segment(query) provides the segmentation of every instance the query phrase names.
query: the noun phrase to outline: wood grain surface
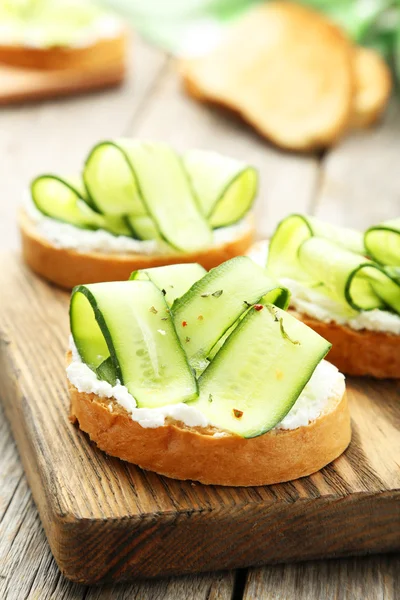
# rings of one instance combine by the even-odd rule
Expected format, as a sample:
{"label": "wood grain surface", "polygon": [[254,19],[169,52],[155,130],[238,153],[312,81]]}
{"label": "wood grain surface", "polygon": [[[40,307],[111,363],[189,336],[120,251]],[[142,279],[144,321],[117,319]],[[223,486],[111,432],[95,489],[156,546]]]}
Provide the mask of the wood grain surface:
{"label": "wood grain surface", "polygon": [[400,437],[396,428],[400,426],[399,383],[353,380],[347,384],[353,424],[353,441],[344,455],[317,474],[286,484],[255,488],[224,488],[170,480],[108,457],[89,443],[85,435],[69,423],[64,358],[68,337],[68,296],[35,277],[15,258],[9,255],[0,274],[0,367],[3,374],[4,404],[53,553],[63,573],[75,581],[90,583],[232,568],[264,563],[393,550],[400,548]]}
{"label": "wood grain surface", "polygon": [[328,561],[316,561],[294,565],[278,565],[265,568],[252,570],[249,574],[244,592],[243,600],[374,600],[393,600],[399,598],[400,574],[400,560],[397,555],[343,559]]}
{"label": "wood grain surface", "polygon": [[[275,226],[274,220],[293,210],[315,213],[339,223],[362,227],[381,217],[389,218],[399,213],[400,183],[397,164],[400,141],[400,111],[394,103],[381,126],[367,131],[354,132],[325,156],[301,156],[283,153],[263,142],[252,131],[224,113],[201,107],[183,96],[171,63],[164,54],[137,38],[131,53],[126,83],[120,88],[73,98],[0,109],[0,248],[7,250],[18,246],[15,213],[30,179],[41,172],[73,173],[79,169],[90,147],[99,139],[129,135],[163,138],[179,147],[199,146],[218,149],[255,162],[261,171],[262,183],[257,207],[260,235],[267,233]],[[70,582],[62,576],[52,556],[25,478],[17,451],[0,403],[0,599],[11,600],[133,599],[164,598],[213,599],[220,598],[244,599],[309,600],[399,600],[400,555],[385,555],[262,567],[223,574],[216,573],[91,588]],[[63,351],[65,342],[64,333],[58,344]],[[383,450],[379,466],[385,465],[385,454]],[[175,491],[175,502],[183,497]],[[4,398],[4,390],[0,386],[0,396]]]}

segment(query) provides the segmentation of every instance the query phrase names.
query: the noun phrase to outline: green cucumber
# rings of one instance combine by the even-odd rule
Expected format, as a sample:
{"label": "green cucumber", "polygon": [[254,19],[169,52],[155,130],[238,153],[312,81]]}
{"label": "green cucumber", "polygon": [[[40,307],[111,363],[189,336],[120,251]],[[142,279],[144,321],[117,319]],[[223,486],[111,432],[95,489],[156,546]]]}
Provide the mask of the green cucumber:
{"label": "green cucumber", "polygon": [[125,217],[116,216],[108,215],[101,215],[96,213],[97,222],[99,223],[99,228],[103,229],[117,236],[121,236],[132,237],[132,232],[130,227],[127,222]]}
{"label": "green cucumber", "polygon": [[198,263],[183,263],[134,271],[129,278],[132,280],[151,280],[162,292],[168,305],[171,306],[175,300],[184,294],[192,285],[206,274],[206,270]]}
{"label": "green cucumber", "polygon": [[254,168],[239,161],[214,152],[199,150],[192,150],[185,153],[183,160],[193,188],[203,212],[210,224],[214,228],[231,225],[242,219],[251,208],[257,193],[258,183],[258,174]]}
{"label": "green cucumber", "polygon": [[[162,240],[178,251],[189,253],[208,248],[213,244],[213,228],[225,226],[240,220],[251,207],[257,190],[257,174],[254,169],[235,160],[223,157],[215,153],[195,151],[186,155],[188,172],[178,154],[166,144],[137,142],[133,140],[123,139],[115,141],[103,141],[92,148],[85,162],[83,173],[83,185],[51,175],[43,175],[32,183],[32,196],[37,207],[45,215],[81,228],[104,229],[116,235],[132,236],[141,240]],[[197,199],[194,189],[202,196]]]}
{"label": "green cucumber", "polygon": [[67,48],[67,52],[78,45],[91,44],[96,30],[96,22],[100,19],[109,17],[111,13],[107,12],[102,8],[92,3],[75,0],[48,1],[42,0],[26,0],[22,2],[17,2],[13,0],[5,0],[0,3],[0,22],[13,33],[13,43],[22,48],[26,42],[27,37],[33,35],[35,48]]}
{"label": "green cucumber", "polygon": [[[198,206],[182,163],[177,154],[167,145],[159,143],[139,143],[132,140],[120,140],[116,142],[104,142],[96,146],[91,152],[85,164],[84,179],[89,196],[94,208],[105,214],[128,215],[131,228],[140,239],[161,237],[177,250],[191,252],[210,246],[213,240],[212,232]],[[134,222],[136,217],[148,217],[147,221]]]}
{"label": "green cucumber", "polygon": [[[365,235],[365,245],[362,233],[349,229],[342,229],[322,222],[316,219],[299,215],[290,215],[279,224],[271,240],[267,264],[268,272],[280,279],[289,278],[300,282],[307,287],[318,288],[318,292],[338,302],[349,312],[376,309],[400,311],[400,282],[396,266],[400,249],[400,218],[368,230]],[[379,264],[365,257],[367,251],[373,256],[391,266]]]}
{"label": "green cucumber", "polygon": [[162,239],[159,231],[150,216],[133,216],[127,215],[126,220],[135,238],[141,240],[158,240]]}
{"label": "green cucumber", "polygon": [[254,263],[250,258],[241,256],[234,258],[213,269],[197,282],[181,297],[174,301],[172,309],[175,326],[191,365],[197,371],[202,371],[207,364],[207,357],[211,350],[225,333],[248,308],[263,297],[285,309],[289,300],[289,292],[284,288],[280,286],[267,274],[265,270]]}
{"label": "green cucumber", "polygon": [[157,143],[139,143],[123,141],[121,143],[135,173],[137,184],[147,212],[152,217],[153,221],[161,236],[174,248],[186,252],[193,252],[211,246],[213,239],[212,232],[205,218],[198,207],[181,160],[177,154],[167,144]]}
{"label": "green cucumber", "polygon": [[199,398],[189,404],[198,409],[217,427],[247,438],[258,436],[270,430],[281,421],[293,406],[318,364],[329,350],[330,344],[311,329],[287,313],[271,305],[258,305],[251,308],[231,334],[199,379]]}
{"label": "green cucumber", "polygon": [[318,278],[323,285],[317,290],[342,303],[347,303],[354,309],[358,311],[362,310],[383,309],[388,307],[400,313],[400,283],[390,276],[382,267],[363,257],[338,246],[329,240],[314,237],[302,243],[299,248],[298,255],[301,265],[314,278]]}
{"label": "green cucumber", "polygon": [[79,354],[84,362],[95,371],[110,357],[118,380],[123,384],[134,397],[138,406],[151,408],[191,400],[197,396],[197,383],[178,338],[162,292],[151,281],[126,281],[76,286],[72,293],[70,308],[70,318],[71,332]]}
{"label": "green cucumber", "polygon": [[96,145],[91,151],[86,160],[83,173],[83,178],[88,194],[88,200],[94,209],[103,214],[119,216],[127,215],[138,216],[145,216],[147,212],[138,187],[137,178],[126,152],[119,144],[112,141],[105,141]]}
{"label": "green cucumber", "polygon": [[50,218],[71,224],[77,227],[95,229],[98,227],[93,218],[93,211],[82,201],[82,192],[71,182],[67,180],[51,174],[45,174],[34,179],[31,184],[31,191],[32,199],[36,207],[41,213]]}
{"label": "green cucumber", "polygon": [[365,246],[370,257],[379,263],[388,266],[400,266],[400,218],[387,221],[379,225],[371,227],[366,231],[364,236]]}
{"label": "green cucumber", "polygon": [[100,215],[87,204],[87,198],[81,181],[77,178],[66,179],[49,174],[40,176],[33,180],[31,187],[32,200],[39,211],[46,216],[72,225],[76,227],[88,229],[104,229],[115,235],[131,235],[130,229],[122,217]]}
{"label": "green cucumber", "polygon": [[351,251],[363,254],[365,250],[362,234],[356,230],[341,228],[321,221],[313,217],[294,214],[280,221],[271,239],[268,253],[267,266],[270,273],[279,277],[289,277],[298,280],[309,280],[309,274],[303,270],[298,258],[298,249],[304,241],[314,236],[320,237],[331,241],[339,246]]}
{"label": "green cucumber", "polygon": [[107,382],[114,387],[117,383],[117,379],[116,372],[110,355],[109,357],[102,362],[96,369],[96,374],[98,378]]}
{"label": "green cucumber", "polygon": [[313,235],[312,229],[307,218],[301,215],[293,214],[281,221],[278,225],[270,241],[267,259],[267,268],[269,273],[275,277],[287,277],[299,280],[310,280],[309,275],[303,269],[298,259],[298,249],[302,243]]}

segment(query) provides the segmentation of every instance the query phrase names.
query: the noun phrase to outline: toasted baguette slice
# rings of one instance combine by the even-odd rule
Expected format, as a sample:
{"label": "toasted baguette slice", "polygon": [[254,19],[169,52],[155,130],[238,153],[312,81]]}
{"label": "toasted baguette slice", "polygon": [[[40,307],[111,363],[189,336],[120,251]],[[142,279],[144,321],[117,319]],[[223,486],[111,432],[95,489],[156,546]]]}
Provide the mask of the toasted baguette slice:
{"label": "toasted baguette slice", "polygon": [[327,358],[342,372],[348,375],[359,376],[370,376],[381,379],[386,378],[400,379],[400,336],[389,333],[365,330],[354,330],[349,327],[332,322],[326,323],[296,311],[291,311],[296,317],[333,344]]}
{"label": "toasted baguette slice", "polygon": [[263,135],[279,146],[293,150],[309,150],[331,145],[341,136],[348,126],[352,111],[354,83],[352,63],[353,49],[341,31],[320,14],[302,6],[288,2],[272,2],[257,6],[236,25],[221,45],[203,57],[181,61],[180,67],[185,87],[189,94],[203,101],[224,105],[237,112]]}
{"label": "toasted baguette slice", "polygon": [[254,234],[253,226],[233,240],[195,253],[166,255],[116,254],[94,252],[80,253],[70,249],[56,247],[38,234],[36,227],[22,209],[19,214],[19,223],[22,245],[22,254],[25,261],[36,273],[63,288],[70,289],[81,283],[92,283],[106,281],[118,281],[128,279],[132,271],[142,269],[178,263],[185,263],[198,262],[208,270],[231,258],[245,254],[253,242]]}
{"label": "toasted baguette slice", "polygon": [[355,91],[352,124],[357,127],[366,127],[376,122],[382,115],[389,99],[392,87],[392,81],[390,71],[388,67],[378,53],[370,49],[359,47],[355,49],[354,61],[355,79]]}
{"label": "toasted baguette slice", "polygon": [[[345,394],[330,398],[324,412],[313,422],[293,430],[272,430],[258,437],[246,439],[230,433],[220,437],[213,437],[218,430],[214,428],[188,428],[183,423],[169,419],[163,427],[144,428],[130,418],[129,414],[114,400],[79,391],[68,381],[71,403],[70,419],[80,427],[101,450],[148,470],[176,479],[184,480],[188,479],[207,484],[231,486],[254,486],[274,484],[299,478],[316,472],[339,456],[347,447],[351,439],[350,416]],[[67,354],[67,364],[71,359],[71,353]]]}
{"label": "toasted baguette slice", "polygon": [[126,51],[127,33],[126,29],[122,29],[115,37],[100,38],[93,43],[86,46],[65,46],[35,47],[0,44],[0,62],[12,66],[40,70],[62,71],[67,70],[90,71],[112,65],[119,67],[124,64]]}

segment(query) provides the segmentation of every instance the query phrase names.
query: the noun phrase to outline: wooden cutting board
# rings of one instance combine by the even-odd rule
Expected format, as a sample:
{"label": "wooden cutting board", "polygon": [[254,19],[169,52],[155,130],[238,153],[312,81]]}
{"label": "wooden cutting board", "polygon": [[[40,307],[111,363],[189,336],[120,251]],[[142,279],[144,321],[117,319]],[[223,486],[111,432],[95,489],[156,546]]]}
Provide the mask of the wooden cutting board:
{"label": "wooden cutting board", "polygon": [[62,572],[75,581],[89,583],[225,569],[258,564],[396,550],[400,548],[400,383],[356,379],[348,380],[348,391],[353,424],[353,440],[345,454],[319,473],[290,483],[258,488],[226,488],[172,480],[140,469],[106,455],[97,449],[81,431],[69,423],[64,358],[68,342],[68,295],[47,284],[32,274],[12,255],[3,255],[0,277],[0,349],[1,395],[52,551]]}

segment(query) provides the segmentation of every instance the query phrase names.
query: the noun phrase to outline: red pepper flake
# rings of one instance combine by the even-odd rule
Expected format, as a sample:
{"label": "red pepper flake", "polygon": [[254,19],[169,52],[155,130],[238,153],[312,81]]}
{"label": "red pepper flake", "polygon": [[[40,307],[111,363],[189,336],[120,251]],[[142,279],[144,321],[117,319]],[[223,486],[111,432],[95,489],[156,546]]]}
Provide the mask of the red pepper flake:
{"label": "red pepper flake", "polygon": [[256,304],[255,303],[254,308],[256,311],[260,311],[265,307],[261,304]]}
{"label": "red pepper flake", "polygon": [[186,321],[182,321],[182,327],[186,327],[187,326],[187,322]]}
{"label": "red pepper flake", "polygon": [[201,321],[204,319],[203,315],[200,315],[196,318]]}
{"label": "red pepper flake", "polygon": [[233,415],[234,413],[235,418],[240,419],[243,415],[243,411],[241,411],[237,409],[234,408],[233,411]]}

